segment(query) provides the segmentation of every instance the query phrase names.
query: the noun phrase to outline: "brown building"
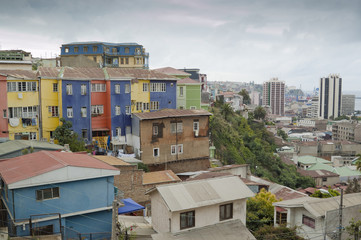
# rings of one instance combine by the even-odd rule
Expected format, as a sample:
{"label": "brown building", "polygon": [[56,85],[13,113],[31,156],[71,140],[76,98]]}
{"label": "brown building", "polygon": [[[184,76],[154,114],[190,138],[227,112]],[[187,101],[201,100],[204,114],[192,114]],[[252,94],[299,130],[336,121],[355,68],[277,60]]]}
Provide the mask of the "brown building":
{"label": "brown building", "polygon": [[345,141],[333,141],[324,141],[304,142],[296,143],[296,151],[299,156],[306,155],[316,156],[321,157],[328,157],[336,155],[337,156],[354,156],[357,154],[361,154],[361,144],[355,142]]}
{"label": "brown building", "polygon": [[137,113],[133,114],[132,123],[133,130],[132,137],[134,151],[137,157],[153,171],[156,170],[171,169],[176,173],[180,172],[205,170],[210,166],[209,161],[209,120],[210,112],[203,110],[189,110],[165,109],[160,111],[155,112]]}

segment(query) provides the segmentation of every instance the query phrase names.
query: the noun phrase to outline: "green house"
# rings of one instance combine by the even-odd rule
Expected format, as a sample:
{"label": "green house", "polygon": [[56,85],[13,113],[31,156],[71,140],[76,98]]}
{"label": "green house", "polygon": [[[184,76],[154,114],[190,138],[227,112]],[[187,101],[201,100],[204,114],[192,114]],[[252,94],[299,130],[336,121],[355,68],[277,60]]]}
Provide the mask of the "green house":
{"label": "green house", "polygon": [[178,80],[177,83],[177,109],[201,109],[201,85],[200,83],[189,78],[183,78],[185,79]]}

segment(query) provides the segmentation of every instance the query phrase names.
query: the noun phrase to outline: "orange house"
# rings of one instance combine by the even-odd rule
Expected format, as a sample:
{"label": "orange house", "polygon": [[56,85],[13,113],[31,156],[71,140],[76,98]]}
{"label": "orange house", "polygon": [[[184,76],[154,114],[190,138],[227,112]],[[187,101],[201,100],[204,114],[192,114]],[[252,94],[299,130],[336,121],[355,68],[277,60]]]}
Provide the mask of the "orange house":
{"label": "orange house", "polygon": [[93,138],[110,136],[111,134],[110,129],[111,131],[111,112],[110,105],[111,101],[110,96],[110,81],[102,80],[91,80],[91,114],[92,130],[92,134]]}

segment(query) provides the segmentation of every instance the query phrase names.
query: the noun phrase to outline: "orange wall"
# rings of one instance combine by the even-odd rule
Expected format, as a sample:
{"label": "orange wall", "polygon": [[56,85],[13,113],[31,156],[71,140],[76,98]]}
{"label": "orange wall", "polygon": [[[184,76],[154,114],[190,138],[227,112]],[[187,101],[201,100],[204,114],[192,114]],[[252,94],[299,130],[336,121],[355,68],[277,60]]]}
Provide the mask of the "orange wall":
{"label": "orange wall", "polygon": [[90,82],[93,83],[97,83],[106,84],[106,92],[92,92],[91,95],[91,105],[103,105],[104,113],[104,114],[98,116],[92,117],[92,129],[106,128],[111,129],[111,124],[110,93],[110,83],[109,81],[99,80],[94,80]]}

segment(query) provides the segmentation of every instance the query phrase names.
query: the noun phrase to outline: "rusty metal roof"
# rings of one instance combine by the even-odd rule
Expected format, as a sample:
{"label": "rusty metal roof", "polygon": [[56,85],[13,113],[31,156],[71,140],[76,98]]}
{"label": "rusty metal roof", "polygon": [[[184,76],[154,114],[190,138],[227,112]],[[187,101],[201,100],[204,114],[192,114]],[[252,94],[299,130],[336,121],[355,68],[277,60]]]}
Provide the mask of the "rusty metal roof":
{"label": "rusty metal roof", "polygon": [[169,75],[178,76],[191,76],[191,74],[171,67],[166,67],[162,68],[154,69],[155,71]]}
{"label": "rusty metal roof", "polygon": [[60,72],[62,68],[58,67],[39,67],[38,69],[37,76],[43,78],[49,78],[54,79],[59,77]]}
{"label": "rusty metal roof", "polygon": [[164,171],[160,171],[150,172],[144,173],[143,178],[143,184],[152,184],[176,182],[180,182],[182,180],[171,170],[162,170]]}
{"label": "rusty metal roof", "polygon": [[106,71],[109,76],[110,79],[124,78],[137,79],[158,80],[178,80],[178,79],[169,75],[152,70],[141,69],[125,68],[105,68]]}
{"label": "rusty metal roof", "polygon": [[196,116],[208,116],[212,115],[212,114],[205,110],[199,109],[200,110],[180,109],[164,109],[162,110],[157,111],[153,112],[135,113],[134,112],[134,116],[138,117],[141,120],[143,120],[158,119],[163,118],[179,117]]}
{"label": "rusty metal roof", "polygon": [[1,75],[9,77],[17,78],[21,79],[32,80],[37,79],[36,72],[37,71],[27,70],[0,70],[0,75]]}

